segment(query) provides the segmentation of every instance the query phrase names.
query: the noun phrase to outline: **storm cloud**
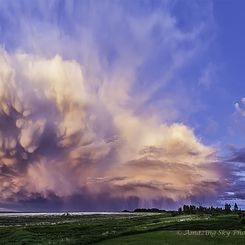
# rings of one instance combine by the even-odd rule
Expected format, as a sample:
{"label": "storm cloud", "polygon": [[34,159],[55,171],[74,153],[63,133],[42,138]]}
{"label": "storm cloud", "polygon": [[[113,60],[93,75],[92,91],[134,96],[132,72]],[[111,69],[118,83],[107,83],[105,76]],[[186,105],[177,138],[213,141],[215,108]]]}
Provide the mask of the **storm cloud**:
{"label": "storm cloud", "polygon": [[[21,53],[10,55],[2,49],[1,54],[1,190],[1,201],[33,199],[33,195],[37,193],[43,198],[50,199],[50,193],[62,199],[72,196],[86,193],[86,199],[104,193],[111,198],[128,199],[134,197],[138,198],[140,203],[147,203],[160,198],[168,198],[174,201],[197,195],[207,191],[209,195],[217,193],[220,182],[220,174],[209,167],[215,162],[215,149],[200,142],[191,129],[184,125],[176,123],[171,125],[160,123],[154,118],[144,118],[135,114],[127,107],[112,109],[106,100],[98,94],[98,90],[93,91],[89,80],[84,77],[82,68],[77,62],[63,59],[58,55],[50,59]],[[211,185],[216,182],[217,188]]]}
{"label": "storm cloud", "polygon": [[[159,89],[163,89],[174,79],[178,79],[178,74],[187,64],[195,59],[204,47],[200,37],[201,33],[211,32],[202,22],[206,18],[205,14],[197,20],[197,24],[187,29],[178,26],[176,17],[172,13],[172,5],[166,1],[161,6],[161,11],[152,5],[151,11],[144,12],[141,3],[131,9],[129,3],[121,4],[116,1],[95,4],[89,1],[81,9],[85,14],[77,12],[79,1],[67,1],[62,8],[58,1],[40,1],[33,10],[32,1],[23,1],[23,6],[12,1],[2,4],[0,11],[7,27],[18,35],[9,37],[4,28],[0,29],[4,34],[4,43],[0,51],[0,199],[3,208],[26,209],[120,210],[124,208],[147,207],[168,207],[187,200],[208,200],[216,197],[227,184],[222,169],[218,168],[219,161],[216,147],[204,144],[191,127],[177,120],[180,111],[179,104],[166,97],[154,107],[150,99]],[[161,67],[157,70],[145,72],[150,63],[162,63]],[[7,12],[15,10],[16,15],[11,23]],[[36,12],[35,18],[31,13],[32,10]],[[67,20],[65,25],[61,16]],[[21,15],[21,22],[16,20]],[[90,11],[87,17],[85,11]],[[129,15],[124,14],[130,10]]]}

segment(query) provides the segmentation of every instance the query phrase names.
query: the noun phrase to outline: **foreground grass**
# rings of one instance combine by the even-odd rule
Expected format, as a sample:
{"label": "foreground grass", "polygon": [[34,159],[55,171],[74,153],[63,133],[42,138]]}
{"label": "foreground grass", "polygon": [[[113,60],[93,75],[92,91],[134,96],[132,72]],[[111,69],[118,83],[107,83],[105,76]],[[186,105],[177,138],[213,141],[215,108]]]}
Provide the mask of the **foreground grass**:
{"label": "foreground grass", "polygon": [[5,227],[0,227],[0,244],[92,244],[102,242],[101,244],[150,244],[160,244],[189,244],[203,244],[201,242],[215,241],[215,244],[245,244],[245,236],[235,235],[228,237],[224,235],[216,236],[194,236],[179,234],[179,231],[194,230],[208,230],[212,231],[223,230],[244,230],[244,225],[237,215],[231,215],[215,216],[205,215],[201,216],[197,215],[185,215],[172,217],[170,214],[164,213],[160,214],[142,214],[138,215],[134,214],[108,215],[96,215],[61,217],[54,216],[42,217],[0,217],[0,225]]}
{"label": "foreground grass", "polygon": [[188,234],[187,230],[185,234],[179,234],[179,232],[173,231],[157,231],[155,232],[150,232],[146,233],[120,237],[103,241],[97,244],[100,245],[110,245],[114,244],[119,245],[123,244],[136,245],[146,245],[150,244],[155,245],[195,245],[224,245],[241,245],[245,244],[245,235],[237,235],[240,233],[235,231],[229,235],[226,232],[215,235],[207,231],[207,235],[186,235]]}

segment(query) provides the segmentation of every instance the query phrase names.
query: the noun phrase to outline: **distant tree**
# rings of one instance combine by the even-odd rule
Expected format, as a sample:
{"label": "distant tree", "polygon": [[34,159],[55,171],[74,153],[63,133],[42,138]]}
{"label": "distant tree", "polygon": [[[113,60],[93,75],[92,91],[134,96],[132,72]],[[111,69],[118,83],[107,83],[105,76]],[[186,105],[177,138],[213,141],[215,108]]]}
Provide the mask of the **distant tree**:
{"label": "distant tree", "polygon": [[206,208],[202,206],[199,206],[197,209],[197,213],[201,214],[205,213]]}
{"label": "distant tree", "polygon": [[184,205],[183,207],[183,211],[185,214],[189,214],[190,213],[190,209],[189,205]]}
{"label": "distant tree", "polygon": [[190,205],[190,214],[195,214],[196,212],[196,206],[194,205]]}
{"label": "distant tree", "polygon": [[178,209],[178,213],[181,214],[182,214],[182,208],[181,207]]}
{"label": "distant tree", "polygon": [[236,212],[238,211],[238,206],[236,202],[234,205],[233,211]]}
{"label": "distant tree", "polygon": [[230,213],[231,211],[231,205],[227,203],[225,203],[225,213]]}

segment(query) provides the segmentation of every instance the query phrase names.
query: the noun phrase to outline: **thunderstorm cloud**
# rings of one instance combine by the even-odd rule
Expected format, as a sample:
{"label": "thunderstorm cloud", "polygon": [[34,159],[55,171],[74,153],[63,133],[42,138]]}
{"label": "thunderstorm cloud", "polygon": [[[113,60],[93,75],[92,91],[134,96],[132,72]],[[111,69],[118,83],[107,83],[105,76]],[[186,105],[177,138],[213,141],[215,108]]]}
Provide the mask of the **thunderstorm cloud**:
{"label": "thunderstorm cloud", "polygon": [[[197,109],[186,91],[178,90],[175,95],[165,92],[173,82],[181,80],[183,69],[199,59],[200,53],[205,52],[207,42],[201,37],[213,35],[211,13],[212,7],[207,3],[196,6],[202,14],[198,16],[192,16],[192,25],[181,26],[171,1],[158,2],[155,7],[154,1],[136,1],[133,7],[129,1],[63,1],[20,1],[1,1],[0,7],[2,44],[0,50],[0,199],[1,207],[21,210],[58,209],[87,210],[119,210],[124,208],[147,207],[172,207],[186,201],[203,202],[216,198],[228,184],[227,178],[231,177],[219,159],[217,146],[205,143],[193,127],[180,120],[183,112],[191,113],[192,108]],[[243,114],[243,109],[236,103],[236,108]],[[234,155],[234,158],[244,160],[241,155]]]}

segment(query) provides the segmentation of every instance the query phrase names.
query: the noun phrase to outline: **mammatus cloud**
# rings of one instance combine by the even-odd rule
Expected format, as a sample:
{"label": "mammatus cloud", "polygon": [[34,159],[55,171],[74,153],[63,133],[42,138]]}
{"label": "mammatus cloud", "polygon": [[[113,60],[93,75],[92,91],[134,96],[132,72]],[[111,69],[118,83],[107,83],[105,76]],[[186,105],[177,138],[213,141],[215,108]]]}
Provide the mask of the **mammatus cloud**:
{"label": "mammatus cloud", "polygon": [[140,116],[124,105],[113,107],[103,98],[103,86],[93,90],[92,81],[86,79],[83,73],[83,69],[77,62],[70,60],[65,60],[58,55],[49,59],[23,53],[9,54],[2,49],[0,60],[1,70],[0,74],[1,84],[0,96],[1,104],[0,112],[1,134],[0,144],[1,154],[1,202],[7,202],[28,200],[38,193],[41,197],[49,199],[51,193],[59,198],[64,199],[74,195],[86,195],[91,197],[105,193],[112,199],[121,199],[126,200],[134,197],[138,198],[139,203],[151,203],[155,200],[166,199],[177,201],[206,193],[215,195],[220,188],[222,183],[220,173],[213,168],[216,160],[214,148],[201,143],[190,128],[180,123],[169,125],[160,122],[155,118],[149,118]]}
{"label": "mammatus cloud", "polygon": [[[153,98],[159,90],[164,90],[165,86],[179,80],[181,72],[185,66],[190,65],[205,49],[206,42],[201,37],[205,34],[211,35],[208,25],[210,18],[210,5],[198,6],[203,14],[195,18],[192,25],[181,26],[177,17],[173,12],[174,6],[167,1],[155,6],[145,2],[132,6],[130,1],[122,3],[111,1],[93,4],[93,0],[81,6],[79,1],[68,1],[61,6],[58,1],[39,1],[35,7],[31,1],[15,2],[7,1],[0,5],[0,12],[5,24],[0,30],[3,44],[0,54],[0,200],[2,207],[34,209],[53,207],[57,208],[88,209],[93,210],[133,208],[139,206],[151,206],[164,207],[186,200],[206,200],[216,196],[227,185],[226,174],[219,166],[215,147],[206,145],[196,136],[193,129],[182,123],[175,123],[186,99],[179,93],[174,100],[164,93],[162,98],[157,101]],[[14,9],[15,15],[10,14]]]}

